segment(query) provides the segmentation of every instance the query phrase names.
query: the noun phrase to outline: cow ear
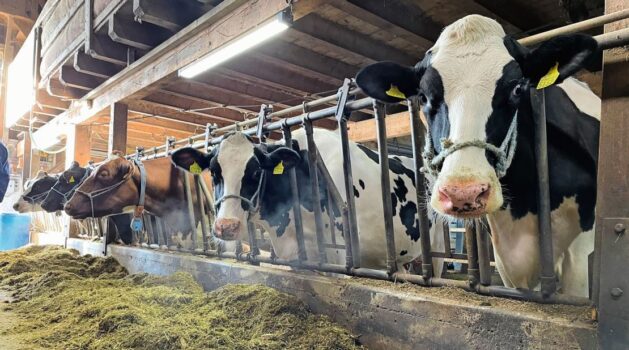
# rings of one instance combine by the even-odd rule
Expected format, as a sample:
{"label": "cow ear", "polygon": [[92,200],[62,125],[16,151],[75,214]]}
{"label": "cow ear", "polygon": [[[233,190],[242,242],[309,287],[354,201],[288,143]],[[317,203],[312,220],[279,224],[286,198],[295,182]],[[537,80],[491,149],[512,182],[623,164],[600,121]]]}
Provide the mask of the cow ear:
{"label": "cow ear", "polygon": [[581,69],[586,64],[588,59],[598,50],[598,45],[595,39],[588,35],[580,34],[570,34],[556,37],[545,42],[526,56],[521,63],[524,76],[529,79],[534,86],[538,86],[539,82],[543,78],[542,84],[546,86],[561,83],[565,78],[569,77]]}
{"label": "cow ear", "polygon": [[[270,170],[275,170],[281,164],[282,171],[294,167],[301,159],[299,153],[287,147],[281,146],[276,148],[271,152],[269,153],[259,147],[254,147],[254,153],[263,169]],[[272,149],[273,145],[268,148]]]}
{"label": "cow ear", "polygon": [[192,173],[198,173],[201,171],[209,168],[211,157],[211,155],[205,154],[198,150],[190,147],[185,147],[187,148],[182,148],[176,151],[171,155],[171,159],[174,165]]}
{"label": "cow ear", "polygon": [[366,95],[385,103],[397,103],[417,94],[418,93],[420,77],[416,70],[412,67],[403,66],[393,62],[389,62],[385,61],[376,63],[363,68],[358,73],[356,77],[356,82]]}

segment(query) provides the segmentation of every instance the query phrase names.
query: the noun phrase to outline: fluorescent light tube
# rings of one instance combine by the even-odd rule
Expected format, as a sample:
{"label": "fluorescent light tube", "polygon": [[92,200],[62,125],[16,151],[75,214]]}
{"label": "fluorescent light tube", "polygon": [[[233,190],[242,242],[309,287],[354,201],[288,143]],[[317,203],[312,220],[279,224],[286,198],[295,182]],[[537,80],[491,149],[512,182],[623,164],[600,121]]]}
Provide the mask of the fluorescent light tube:
{"label": "fluorescent light tube", "polygon": [[282,16],[277,15],[272,20],[255,28],[255,29],[230,43],[211,52],[206,56],[184,68],[180,69],[178,73],[180,77],[188,78],[192,78],[246,51],[284,31],[289,27],[289,24],[282,20]]}

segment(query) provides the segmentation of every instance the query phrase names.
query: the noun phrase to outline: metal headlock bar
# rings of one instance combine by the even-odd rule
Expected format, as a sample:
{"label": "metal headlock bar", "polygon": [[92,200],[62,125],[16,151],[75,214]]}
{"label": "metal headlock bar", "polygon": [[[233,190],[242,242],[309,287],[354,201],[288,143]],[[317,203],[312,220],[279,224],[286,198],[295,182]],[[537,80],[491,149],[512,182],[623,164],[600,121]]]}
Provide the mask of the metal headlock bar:
{"label": "metal headlock bar", "polygon": [[[315,203],[321,203],[318,182],[324,181],[328,197],[328,213],[331,227],[334,222],[334,209],[340,210],[345,245],[338,245],[332,228],[329,243],[325,240],[322,207],[314,205],[318,261],[310,261],[306,251],[296,175],[294,168],[289,171],[289,176],[299,258],[294,261],[283,260],[272,253],[270,258],[259,254],[255,227],[251,221],[247,221],[251,251],[243,255],[240,244],[235,252],[225,252],[222,243],[215,238],[208,219],[215,215],[212,193],[199,175],[193,175],[197,197],[194,204],[189,176],[184,176],[184,184],[193,234],[194,253],[206,255],[231,258],[256,264],[267,263],[377,279],[404,281],[424,286],[454,286],[485,295],[499,296],[545,303],[558,303],[590,306],[591,300],[556,293],[550,217],[544,91],[533,90],[531,94],[534,115],[536,144],[535,153],[538,181],[539,219],[541,263],[541,292],[515,289],[491,285],[490,249],[489,236],[485,224],[478,222],[465,228],[467,255],[432,252],[429,231],[429,218],[425,209],[418,210],[422,257],[422,275],[397,272],[390,191],[388,152],[386,141],[386,114],[383,106],[370,98],[354,99],[362,91],[355,87],[352,79],[345,79],[337,94],[308,102],[276,112],[262,104],[258,117],[221,128],[208,124],[204,133],[183,140],[167,139],[163,146],[151,149],[153,158],[168,156],[173,148],[188,144],[192,147],[208,151],[223,140],[227,132],[238,130],[263,142],[270,131],[282,130],[286,146],[292,144],[291,127],[305,127],[308,144],[308,155]],[[376,122],[385,230],[383,240],[387,248],[386,271],[361,267],[359,237],[353,191],[353,183],[347,123],[350,112],[373,107]],[[345,199],[344,201],[314,143],[312,122],[334,116],[339,125],[344,171]],[[416,99],[409,99],[407,103],[410,115],[412,147],[415,166],[416,197],[419,204],[426,196],[426,180],[420,170],[422,166],[421,153],[424,146],[425,129],[420,121]],[[452,280],[433,275],[432,257],[467,258],[468,281]],[[521,40],[525,46],[536,43],[545,38],[629,17],[628,10],[617,13]],[[627,28],[595,37],[603,49],[627,44],[629,36]],[[156,225],[146,225],[151,230],[158,229],[158,236],[145,236],[151,247],[173,247],[160,218],[156,218]],[[346,250],[346,261],[344,265],[327,263],[326,250],[330,248]],[[203,249],[197,249],[195,206],[201,215],[203,242]],[[147,158],[143,151],[139,150],[135,154],[126,158]],[[335,101],[336,106],[312,110]],[[287,117],[301,111],[300,115]]]}

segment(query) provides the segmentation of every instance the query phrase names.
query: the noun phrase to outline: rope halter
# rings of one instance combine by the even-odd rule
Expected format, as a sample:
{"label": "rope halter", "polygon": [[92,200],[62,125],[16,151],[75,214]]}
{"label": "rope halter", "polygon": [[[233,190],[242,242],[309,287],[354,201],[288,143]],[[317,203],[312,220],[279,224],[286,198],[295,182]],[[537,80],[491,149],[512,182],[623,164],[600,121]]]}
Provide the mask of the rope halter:
{"label": "rope halter", "polygon": [[47,197],[50,192],[51,192],[52,188],[44,192],[34,195],[23,195],[22,197],[26,202],[34,205],[35,204],[41,201]]}
{"label": "rope halter", "polygon": [[130,169],[123,177],[120,181],[112,185],[99,189],[90,192],[86,192],[77,187],[75,193],[83,195],[87,197],[90,201],[92,217],[95,217],[94,199],[102,195],[110,192],[116,189],[121,186],[125,183],[132,178],[135,172],[135,165],[132,161]]}
{"label": "rope halter", "polygon": [[[60,195],[62,198],[61,205],[65,204],[74,193],[74,192],[87,178],[91,173],[92,169],[93,168],[86,168],[85,172],[81,179],[74,184],[69,190],[65,192],[61,192],[57,187],[61,183],[58,181],[51,189],[51,191],[56,193]],[[61,178],[66,178],[62,174]]]}
{"label": "rope halter", "polygon": [[491,152],[495,154],[497,159],[495,167],[496,174],[499,179],[505,176],[514,156],[517,142],[517,111],[512,120],[506,135],[504,139],[499,147],[480,139],[455,143],[445,137],[441,139],[442,150],[439,154],[435,154],[431,136],[429,130],[426,134],[426,138],[425,147],[422,156],[424,165],[421,169],[422,172],[430,175],[436,177],[438,176],[443,163],[447,157],[459,150],[469,147],[477,147]]}
{"label": "rope halter", "polygon": [[258,212],[260,205],[266,171],[265,169],[261,174],[259,182],[255,193],[250,198],[246,198],[242,196],[234,194],[229,194],[223,196],[215,202],[215,212],[218,213],[219,205],[223,202],[228,199],[237,199],[247,204],[247,210],[250,214]]}

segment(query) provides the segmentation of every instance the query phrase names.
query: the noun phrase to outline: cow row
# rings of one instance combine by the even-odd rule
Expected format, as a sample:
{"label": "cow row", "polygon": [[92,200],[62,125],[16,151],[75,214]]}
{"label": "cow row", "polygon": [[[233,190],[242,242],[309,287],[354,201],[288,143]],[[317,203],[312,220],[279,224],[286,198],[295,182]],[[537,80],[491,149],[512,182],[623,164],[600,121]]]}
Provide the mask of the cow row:
{"label": "cow row", "polygon": [[[405,157],[390,156],[390,182],[396,261],[399,267],[421,257],[421,234],[430,234],[432,252],[444,252],[444,243],[440,225],[434,225],[430,232],[420,232],[417,209],[427,205],[439,216],[469,220],[486,217],[490,225],[498,272],[507,287],[534,289],[539,285],[540,265],[536,166],[534,156],[534,123],[530,95],[532,89],[544,89],[546,104],[553,252],[561,292],[579,296],[588,296],[588,255],[593,251],[593,238],[600,101],[586,86],[571,77],[597,49],[596,41],[586,35],[571,35],[554,38],[531,50],[521,46],[494,20],[473,14],[446,27],[435,44],[415,67],[407,67],[391,62],[376,63],[360,70],[355,81],[366,95],[386,103],[397,103],[410,98],[418,98],[427,121],[426,146],[423,155],[424,171],[429,183],[429,196],[424,203],[417,203],[413,160]],[[200,174],[214,194],[212,231],[216,237],[229,241],[245,239],[249,221],[267,234],[278,257],[288,260],[298,259],[299,249],[288,170],[295,169],[306,254],[309,260],[319,256],[314,210],[318,205],[335,219],[325,227],[342,233],[338,208],[330,207],[327,186],[335,186],[346,201],[341,142],[337,132],[315,128],[314,140],[320,155],[331,176],[332,184],[320,183],[318,197],[313,191],[306,134],[301,129],[294,132],[292,143],[258,144],[241,132],[228,133],[208,154],[189,147],[175,151],[170,158],[159,158],[141,162],[117,156],[91,170],[73,166],[57,178],[43,176],[32,184],[17,206],[34,205],[41,199],[43,208],[58,210],[63,206],[67,214],[78,219],[128,213],[136,217],[144,211],[160,217],[169,229],[189,238],[199,223],[190,221],[183,179],[185,172]],[[350,192],[355,196],[361,267],[385,268],[387,255],[378,153],[350,142],[354,184]],[[346,251],[333,245],[325,251],[328,263],[344,264]],[[441,276],[442,259],[433,258],[434,275]],[[195,218],[206,215],[195,205]],[[193,201],[201,196],[192,187]],[[44,200],[45,188],[50,189]]]}

